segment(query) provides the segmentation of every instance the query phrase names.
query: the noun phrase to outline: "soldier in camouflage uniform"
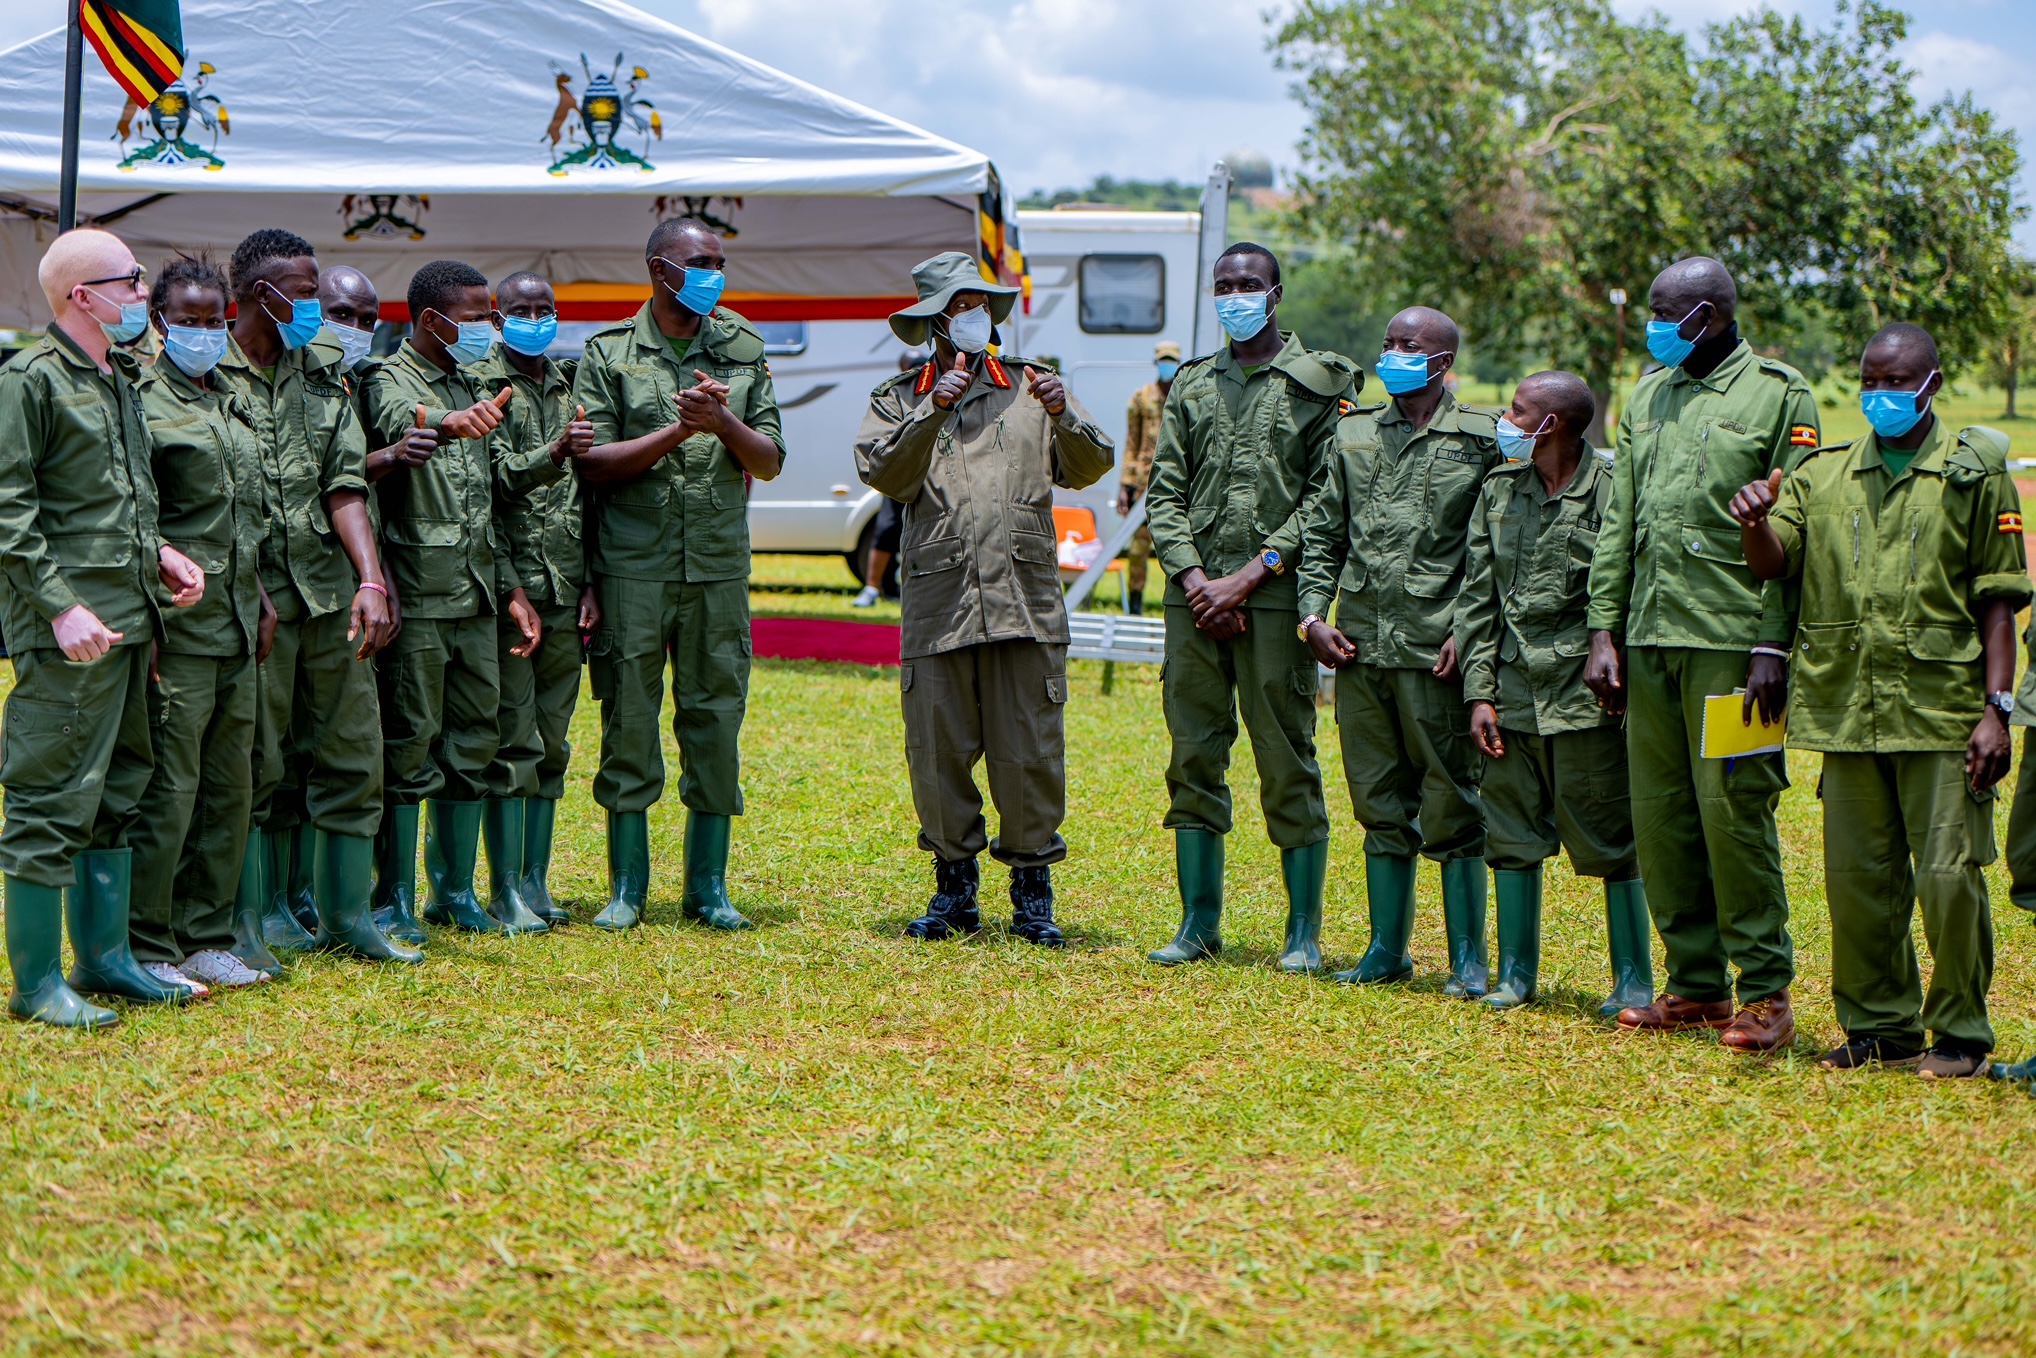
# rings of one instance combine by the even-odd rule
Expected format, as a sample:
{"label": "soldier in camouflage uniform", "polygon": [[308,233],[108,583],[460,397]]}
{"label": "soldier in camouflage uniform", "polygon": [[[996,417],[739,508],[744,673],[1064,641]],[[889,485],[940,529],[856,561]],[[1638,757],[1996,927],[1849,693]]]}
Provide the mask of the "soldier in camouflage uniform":
{"label": "soldier in camouflage uniform", "polygon": [[[1164,340],[1155,346],[1156,380],[1137,390],[1127,408],[1127,433],[1117,505],[1119,516],[1128,515],[1136,502],[1146,494],[1164,406],[1181,361],[1180,345]],[[1141,524],[1130,543],[1126,583],[1126,612],[1134,616],[1142,614],[1148,560],[1153,550],[1150,522]]]}

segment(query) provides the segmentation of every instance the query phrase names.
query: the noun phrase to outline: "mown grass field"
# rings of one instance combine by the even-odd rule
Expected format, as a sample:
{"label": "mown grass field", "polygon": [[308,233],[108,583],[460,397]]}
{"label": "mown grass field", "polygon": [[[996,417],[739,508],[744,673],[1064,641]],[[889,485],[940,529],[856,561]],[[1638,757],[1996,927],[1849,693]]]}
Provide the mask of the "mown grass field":
{"label": "mown grass field", "polygon": [[[1244,759],[1222,962],[1165,972],[1143,961],[1176,920],[1162,777],[1167,749],[1155,671],[1127,666],[1104,698],[1098,665],[1076,662],[1069,715],[1071,857],[1056,879],[1076,950],[1050,955],[1004,937],[1003,870],[985,864],[992,927],[976,942],[917,946],[897,937],[929,887],[906,789],[894,671],[764,660],[754,674],[732,888],[761,929],[732,938],[678,923],[679,818],[655,812],[652,923],[620,938],[584,926],[605,891],[600,814],[586,791],[595,731],[584,706],[553,884],[582,923],[552,937],[481,941],[435,931],[423,968],[377,970],[311,957],[285,982],[89,1036],[0,1027],[0,1346],[15,1352],[1567,1354],[2024,1353],[2036,1348],[2036,1100],[1984,1081],[1939,1088],[1903,1075],[1828,1076],[1810,1060],[1833,1037],[1813,760],[1797,756],[1782,821],[1799,952],[1801,1042],[1772,1060],[1728,1056],[1711,1039],[1620,1036],[1594,1018],[1605,977],[1597,892],[1552,867],[1543,1003],[1504,1017],[1443,998],[1436,879],[1424,869],[1413,985],[1362,991],[1274,971],[1284,905]],[[2036,937],[1994,871],[2000,956],[1993,1001],[2006,1054],[2036,1050]],[[1321,733],[1335,816],[1327,952],[1348,967],[1364,942],[1360,849],[1326,712]],[[760,559],[758,610],[854,616],[837,560]]]}

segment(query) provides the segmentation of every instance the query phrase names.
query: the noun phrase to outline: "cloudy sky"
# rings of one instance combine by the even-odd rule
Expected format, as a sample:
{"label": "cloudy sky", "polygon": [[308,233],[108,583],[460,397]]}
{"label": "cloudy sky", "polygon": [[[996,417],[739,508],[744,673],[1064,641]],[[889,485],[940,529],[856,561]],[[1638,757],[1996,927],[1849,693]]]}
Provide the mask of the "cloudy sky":
{"label": "cloudy sky", "polygon": [[[640,7],[805,79],[989,153],[1019,192],[1082,185],[1098,174],[1198,181],[1214,159],[1236,148],[1258,149],[1288,167],[1303,123],[1264,47],[1266,0],[858,0],[635,0]],[[2036,160],[2036,5],[2027,0],[1908,0],[1912,31],[1905,55],[1925,96],[1966,87],[2021,135],[2025,156]],[[62,0],[6,0],[0,7],[0,49],[62,22]],[[1673,21],[1690,29],[1758,7],[1758,0],[1674,0]],[[1780,9],[1828,20],[1832,0],[1771,0]],[[1646,0],[1614,0],[1630,18],[1657,6]],[[2019,233],[2025,247],[2036,251],[2036,221]],[[2031,202],[2036,175],[2024,173],[2022,198]]]}

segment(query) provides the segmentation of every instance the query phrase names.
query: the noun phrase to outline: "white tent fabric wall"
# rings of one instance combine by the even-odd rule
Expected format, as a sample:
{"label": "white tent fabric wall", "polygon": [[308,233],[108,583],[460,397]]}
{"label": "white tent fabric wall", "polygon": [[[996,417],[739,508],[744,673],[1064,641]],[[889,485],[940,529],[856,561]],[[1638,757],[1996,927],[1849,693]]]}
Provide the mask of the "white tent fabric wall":
{"label": "white tent fabric wall", "polygon": [[[359,266],[398,304],[410,271],[429,258],[462,257],[492,277],[528,267],[572,288],[561,309],[588,315],[634,309],[617,289],[643,287],[642,242],[658,217],[699,210],[730,224],[730,304],[792,319],[878,314],[884,299],[910,295],[909,267],[936,250],[974,248],[977,198],[994,176],[985,156],[800,81],[613,0],[185,0],[186,106],[135,111],[90,53],[85,64],[79,214],[109,221],[151,266],[173,247],[225,253],[252,228],[280,225],[308,237],[326,260]],[[63,31],[52,31],[0,56],[0,326],[37,326],[47,321],[32,269],[53,230],[60,158]],[[430,54],[429,59],[392,63],[391,52]]]}

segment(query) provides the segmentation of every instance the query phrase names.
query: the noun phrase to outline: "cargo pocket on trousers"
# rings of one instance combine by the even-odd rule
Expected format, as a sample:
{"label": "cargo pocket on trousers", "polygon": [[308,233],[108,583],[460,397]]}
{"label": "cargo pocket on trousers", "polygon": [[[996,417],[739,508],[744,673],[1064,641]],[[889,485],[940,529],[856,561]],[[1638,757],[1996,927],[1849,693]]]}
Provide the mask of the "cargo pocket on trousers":
{"label": "cargo pocket on trousers", "polygon": [[1068,695],[1067,675],[1063,674],[1048,674],[1045,679],[1046,694],[1050,702],[1057,705],[1065,705]]}
{"label": "cargo pocket on trousers", "polygon": [[591,694],[597,701],[606,702],[612,699],[615,692],[614,659],[616,648],[615,634],[611,629],[604,627],[597,630],[587,648],[586,660]]}
{"label": "cargo pocket on trousers", "polygon": [[10,788],[51,789],[64,786],[75,773],[82,739],[81,724],[75,705],[14,696],[5,703],[4,736],[0,736],[0,784]]}
{"label": "cargo pocket on trousers", "polygon": [[901,665],[900,689],[901,693],[910,692],[913,686],[915,667],[910,664]]}
{"label": "cargo pocket on trousers", "polygon": [[1295,695],[1314,701],[1319,694],[1320,684],[1317,664],[1311,662],[1307,665],[1296,667],[1291,672],[1290,681]]}

